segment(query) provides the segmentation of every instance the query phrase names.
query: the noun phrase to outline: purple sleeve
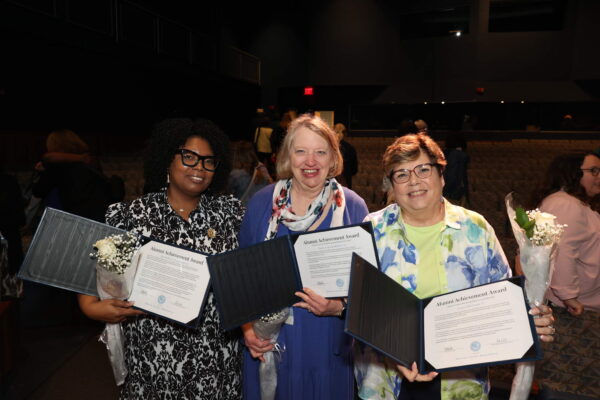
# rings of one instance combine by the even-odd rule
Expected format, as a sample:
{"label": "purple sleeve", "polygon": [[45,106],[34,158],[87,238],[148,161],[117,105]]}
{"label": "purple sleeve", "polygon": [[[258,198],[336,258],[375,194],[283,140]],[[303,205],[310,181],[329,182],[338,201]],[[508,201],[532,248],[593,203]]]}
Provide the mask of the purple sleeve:
{"label": "purple sleeve", "polygon": [[244,218],[241,225],[239,236],[239,244],[241,248],[246,247],[264,240],[266,233],[268,220],[270,216],[271,205],[272,201],[272,194],[275,186],[271,184],[260,190],[249,200]]}
{"label": "purple sleeve", "polygon": [[368,213],[368,209],[364,200],[357,194],[353,191],[345,187],[343,188],[346,201],[346,214],[344,220],[345,224],[355,224],[363,222]]}

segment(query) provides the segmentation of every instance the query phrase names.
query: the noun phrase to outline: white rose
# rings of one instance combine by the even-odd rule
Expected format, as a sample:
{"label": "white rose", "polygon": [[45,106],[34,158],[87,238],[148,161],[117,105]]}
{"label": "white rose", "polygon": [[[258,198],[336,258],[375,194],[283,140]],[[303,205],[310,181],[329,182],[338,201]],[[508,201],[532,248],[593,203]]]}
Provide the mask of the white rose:
{"label": "white rose", "polygon": [[556,217],[554,215],[547,213],[538,211],[535,215],[535,221],[536,225],[540,226],[545,225],[550,226],[554,226]]}
{"label": "white rose", "polygon": [[117,248],[111,240],[103,239],[96,242],[94,246],[98,251],[98,257],[103,259],[107,259],[111,258],[115,256],[117,252]]}

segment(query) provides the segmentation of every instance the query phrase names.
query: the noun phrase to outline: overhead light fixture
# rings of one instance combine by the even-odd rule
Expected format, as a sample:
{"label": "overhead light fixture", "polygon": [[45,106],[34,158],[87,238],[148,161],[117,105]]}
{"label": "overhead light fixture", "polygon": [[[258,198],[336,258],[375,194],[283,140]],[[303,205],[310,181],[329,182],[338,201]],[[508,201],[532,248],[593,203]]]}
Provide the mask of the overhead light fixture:
{"label": "overhead light fixture", "polygon": [[460,30],[451,30],[448,32],[455,35],[453,36],[460,37],[462,35],[462,31]]}

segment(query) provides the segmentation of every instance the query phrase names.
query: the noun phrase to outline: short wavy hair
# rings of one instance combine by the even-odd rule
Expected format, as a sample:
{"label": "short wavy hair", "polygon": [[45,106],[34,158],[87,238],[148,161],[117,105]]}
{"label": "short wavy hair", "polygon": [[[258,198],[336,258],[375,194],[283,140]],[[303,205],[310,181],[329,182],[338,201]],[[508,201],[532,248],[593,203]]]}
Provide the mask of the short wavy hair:
{"label": "short wavy hair", "polygon": [[343,169],[343,159],[340,151],[339,144],[336,133],[331,129],[327,123],[320,118],[311,114],[304,114],[292,121],[278,153],[276,170],[279,179],[288,179],[292,177],[291,160],[290,160],[294,137],[300,128],[305,128],[317,134],[321,137],[326,140],[333,153],[333,165],[328,172],[327,178],[331,178],[340,175]]}
{"label": "short wavy hair", "polygon": [[416,134],[409,134],[402,136],[394,141],[386,150],[383,156],[383,169],[386,177],[388,176],[394,166],[405,162],[417,160],[422,152],[429,157],[431,163],[435,164],[441,176],[447,163],[444,155],[438,144],[429,136],[421,132]]}
{"label": "short wavy hair", "polygon": [[161,121],[154,126],[149,145],[146,150],[144,165],[144,175],[145,179],[144,192],[147,193],[159,191],[167,185],[167,171],[176,154],[176,150],[183,146],[189,138],[194,137],[202,138],[208,142],[214,154],[220,161],[208,190],[214,193],[221,193],[225,190],[231,167],[230,143],[228,138],[222,130],[214,123],[206,119],[172,118]]}

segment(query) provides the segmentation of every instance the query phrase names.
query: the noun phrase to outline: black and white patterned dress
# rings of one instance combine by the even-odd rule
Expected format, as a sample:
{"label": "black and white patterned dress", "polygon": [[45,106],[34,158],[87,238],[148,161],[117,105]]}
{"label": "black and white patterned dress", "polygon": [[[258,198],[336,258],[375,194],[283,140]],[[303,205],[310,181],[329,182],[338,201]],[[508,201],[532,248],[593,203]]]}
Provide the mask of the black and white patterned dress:
{"label": "black and white patterned dress", "polygon": [[[221,329],[212,291],[208,295],[199,329],[195,330],[149,315],[129,319],[122,324],[126,338],[125,353],[128,375],[121,391],[121,399],[241,399],[241,352],[239,331],[226,332]],[[214,254],[234,249],[238,246],[237,235],[243,214],[242,204],[231,196],[219,196],[208,193],[203,194],[197,208],[191,213],[188,221],[177,215],[167,202],[166,189],[158,193],[151,193],[128,203],[118,203],[110,206],[106,215],[107,223],[116,227],[128,230],[166,242],[190,248],[209,254]]]}

